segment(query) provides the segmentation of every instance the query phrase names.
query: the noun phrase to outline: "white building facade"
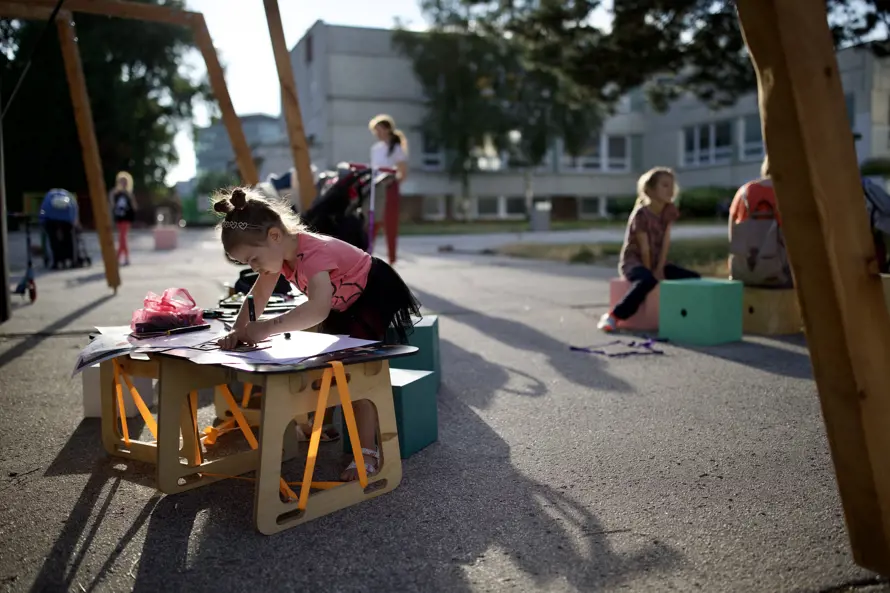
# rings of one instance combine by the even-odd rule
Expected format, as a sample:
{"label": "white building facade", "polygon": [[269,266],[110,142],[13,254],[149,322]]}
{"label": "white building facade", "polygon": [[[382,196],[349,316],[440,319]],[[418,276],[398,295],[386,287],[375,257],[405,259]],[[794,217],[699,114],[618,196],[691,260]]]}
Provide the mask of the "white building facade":
{"label": "white building facade", "polygon": [[[367,126],[370,119],[381,112],[393,116],[409,143],[409,177],[401,186],[405,218],[435,220],[459,215],[450,207],[461,193],[459,181],[445,173],[445,154],[420,134],[425,98],[410,61],[393,47],[391,30],[326,25],[316,21],[290,53],[312,163],[320,170],[334,168],[338,162],[367,162],[373,138]],[[623,99],[581,158],[572,159],[557,141],[533,177],[534,197],[551,199],[555,219],[594,218],[606,215],[608,200],[634,195],[638,176],[655,165],[674,168],[682,188],[715,187],[731,190],[758,176],[764,152],[756,93],[754,88],[731,107],[714,111],[690,96],[676,101],[662,114],[653,110],[638,91]],[[859,135],[856,147],[860,162],[873,158],[890,158],[890,60],[876,59],[866,47],[841,50],[838,57],[853,132]],[[525,217],[525,175],[504,160],[497,169],[471,174],[469,216],[478,219],[504,219]],[[261,177],[286,171],[292,167],[282,119],[277,128],[282,136],[273,142],[251,143],[256,155],[262,155]],[[199,170],[209,160],[198,155]]]}

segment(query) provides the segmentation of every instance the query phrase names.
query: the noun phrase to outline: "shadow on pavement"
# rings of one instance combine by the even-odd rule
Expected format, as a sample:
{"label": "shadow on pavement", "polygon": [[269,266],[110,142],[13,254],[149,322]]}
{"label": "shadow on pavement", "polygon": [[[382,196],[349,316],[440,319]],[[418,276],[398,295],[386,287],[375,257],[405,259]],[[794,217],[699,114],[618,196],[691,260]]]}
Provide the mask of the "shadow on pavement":
{"label": "shadow on pavement", "polygon": [[[560,489],[537,482],[519,473],[511,463],[510,447],[446,385],[439,394],[440,440],[405,463],[403,484],[392,493],[268,538],[255,532],[252,519],[253,484],[233,480],[209,486],[185,494],[163,497],[151,513],[134,587],[135,591],[182,590],[240,591],[245,590],[375,590],[470,591],[475,581],[494,570],[503,575],[516,570],[537,586],[563,581],[580,590],[592,590],[624,581],[639,573],[670,569],[683,560],[679,552],[642,535],[620,529],[606,530],[590,512]],[[624,556],[614,551],[609,538],[622,538],[622,548],[635,550]]]}
{"label": "shadow on pavement", "polygon": [[551,366],[565,379],[581,386],[620,392],[629,392],[633,389],[628,383],[611,375],[607,372],[603,361],[588,357],[575,356],[569,349],[569,345],[521,322],[493,316],[464,307],[456,303],[423,291],[413,290],[426,309],[447,316],[455,322],[470,326],[496,340],[512,347],[546,355]]}
{"label": "shadow on pavement", "polygon": [[[84,419],[43,475],[49,477],[77,474],[89,474],[89,478],[73,506],[51,550],[47,555],[32,587],[31,592],[77,590],[74,585],[80,566],[95,540],[115,496],[127,496],[120,491],[123,481],[154,489],[154,466],[106,456],[101,444],[101,428],[99,419]],[[93,591],[143,526],[157,503],[160,495],[155,495],[144,506],[133,525],[120,537],[112,553],[98,572],[89,571],[97,575],[91,584],[82,590]]]}
{"label": "shadow on pavement", "polygon": [[0,369],[39,345],[46,339],[86,314],[95,309],[114,297],[112,294],[107,294],[77,309],[63,317],[35,332],[29,337],[0,355]]}
{"label": "shadow on pavement", "polygon": [[772,339],[756,338],[734,343],[705,347],[696,347],[672,343],[673,346],[746,366],[762,371],[792,378],[813,380],[812,366],[808,354],[794,351],[788,348],[774,346],[768,342],[773,341],[785,344],[805,346],[805,342],[800,338],[780,338]]}

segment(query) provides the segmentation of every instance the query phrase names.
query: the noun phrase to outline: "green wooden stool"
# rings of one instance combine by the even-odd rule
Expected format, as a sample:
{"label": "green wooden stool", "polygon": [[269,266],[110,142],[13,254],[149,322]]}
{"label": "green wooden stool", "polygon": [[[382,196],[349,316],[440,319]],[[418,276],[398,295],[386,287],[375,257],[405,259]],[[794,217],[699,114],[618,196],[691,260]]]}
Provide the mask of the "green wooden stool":
{"label": "green wooden stool", "polygon": [[409,345],[417,347],[420,351],[413,355],[394,359],[391,362],[391,368],[430,371],[434,372],[437,387],[441,385],[441,368],[438,323],[438,317],[434,315],[425,315],[422,319],[416,320],[414,330],[409,336]]}
{"label": "green wooden stool", "polygon": [[743,284],[738,281],[708,278],[691,280],[668,280],[660,282],[660,298],[659,309],[660,313],[659,336],[673,342],[704,346],[722,344],[741,340],[743,332]]}
{"label": "green wooden stool", "polygon": [[[434,442],[438,439],[437,386],[436,374],[430,371],[401,369],[390,368],[390,372],[401,458],[406,459]],[[351,443],[344,423],[340,422],[344,453],[351,453]]]}

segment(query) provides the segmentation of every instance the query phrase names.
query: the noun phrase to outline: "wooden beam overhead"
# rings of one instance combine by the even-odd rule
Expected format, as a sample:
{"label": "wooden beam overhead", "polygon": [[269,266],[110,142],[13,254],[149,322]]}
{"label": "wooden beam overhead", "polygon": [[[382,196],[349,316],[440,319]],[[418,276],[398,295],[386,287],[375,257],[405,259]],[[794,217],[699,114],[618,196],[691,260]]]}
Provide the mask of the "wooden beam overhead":
{"label": "wooden beam overhead", "polygon": [[[188,25],[189,15],[198,14],[193,12],[162,6],[117,0],[66,0],[63,6],[65,10],[76,13],[86,13],[114,17],[164,23],[184,26]],[[54,8],[58,0],[19,0],[16,4],[31,8]]]}
{"label": "wooden beam overhead", "polygon": [[[35,20],[48,20],[52,14],[54,7],[50,7],[27,5],[20,2],[10,1],[0,1],[0,18]],[[57,19],[63,19],[72,20],[72,15],[70,11],[63,9],[57,14]]]}
{"label": "wooden beam overhead", "polygon": [[227,130],[240,172],[243,184],[254,185],[260,181],[251,150],[248,144],[240,121],[234,109],[221,66],[204,18],[202,13],[191,13],[189,23],[193,30],[196,42],[204,58],[211,86],[220,108],[223,122]]}
{"label": "wooden beam overhead", "polygon": [[316,190],[311,170],[311,161],[304,128],[290,56],[285,39],[277,0],[263,0],[281,88],[282,110],[285,118],[289,141],[300,193],[301,211],[306,212],[310,207],[316,196]]}

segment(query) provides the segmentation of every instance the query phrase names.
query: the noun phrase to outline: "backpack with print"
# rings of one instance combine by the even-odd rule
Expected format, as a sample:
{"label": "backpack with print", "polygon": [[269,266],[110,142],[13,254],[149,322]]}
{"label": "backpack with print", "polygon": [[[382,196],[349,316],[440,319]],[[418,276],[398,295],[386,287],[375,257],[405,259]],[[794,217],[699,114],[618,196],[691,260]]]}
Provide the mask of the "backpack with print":
{"label": "backpack with print", "polygon": [[117,192],[113,198],[113,215],[116,220],[123,221],[133,221],[134,213],[129,197],[125,192]]}
{"label": "backpack with print", "polygon": [[747,286],[771,288],[787,288],[793,286],[793,282],[787,256],[784,238],[774,200],[767,199],[767,195],[771,193],[772,187],[762,187],[757,183],[752,183],[742,190],[740,198],[748,214],[744,219],[730,225],[730,278],[740,281]]}

